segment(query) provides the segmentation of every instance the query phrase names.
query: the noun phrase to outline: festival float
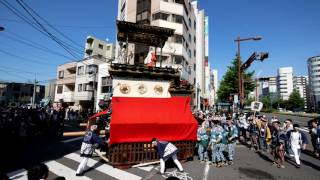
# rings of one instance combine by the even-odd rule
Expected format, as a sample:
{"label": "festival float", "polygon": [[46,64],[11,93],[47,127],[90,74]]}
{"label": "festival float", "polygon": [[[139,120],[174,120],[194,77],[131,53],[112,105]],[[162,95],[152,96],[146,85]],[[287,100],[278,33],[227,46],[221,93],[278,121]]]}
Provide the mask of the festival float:
{"label": "festival float", "polygon": [[[159,159],[158,155],[151,144],[151,139],[155,137],[164,141],[169,141],[176,145],[179,149],[178,156],[179,160],[186,160],[193,157],[196,140],[196,135],[198,124],[192,114],[190,106],[192,105],[190,97],[193,93],[193,86],[185,81],[181,81],[181,73],[178,69],[170,67],[161,67],[161,61],[162,49],[168,38],[174,34],[174,30],[170,29],[121,21],[117,21],[118,33],[118,41],[126,44],[124,53],[128,51],[129,43],[141,43],[148,46],[155,47],[154,51],[150,50],[143,63],[137,64],[132,64],[128,63],[128,53],[125,59],[122,63],[111,63],[109,69],[109,73],[113,81],[113,94],[111,102],[112,111],[110,121],[110,130],[102,130],[99,134],[105,134],[109,137],[107,154],[101,157],[114,166],[123,168],[141,164],[151,164]],[[111,107],[102,112],[96,114],[89,119],[87,124],[96,120],[96,118],[107,113]],[[161,48],[160,55],[157,60],[156,48]],[[65,133],[67,137],[73,133]],[[99,129],[104,129],[104,127],[99,127]],[[160,63],[160,67],[156,66]]]}

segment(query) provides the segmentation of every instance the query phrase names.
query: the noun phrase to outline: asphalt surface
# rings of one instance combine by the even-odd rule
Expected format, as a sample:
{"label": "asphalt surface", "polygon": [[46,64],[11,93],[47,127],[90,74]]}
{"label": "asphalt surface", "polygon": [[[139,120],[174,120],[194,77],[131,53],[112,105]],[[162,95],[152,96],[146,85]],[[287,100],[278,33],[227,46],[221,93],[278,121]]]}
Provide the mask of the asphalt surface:
{"label": "asphalt surface", "polygon": [[[221,179],[225,180],[246,179],[295,179],[299,180],[304,179],[319,179],[320,175],[320,161],[307,152],[302,152],[301,157],[302,166],[299,170],[295,166],[294,160],[287,160],[285,163],[285,169],[280,169],[272,165],[272,158],[270,154],[266,152],[262,154],[256,153],[244,145],[240,144],[237,145],[234,165],[220,168],[216,168],[206,163],[200,163],[196,157],[191,161],[182,164],[185,171],[181,173],[170,163],[167,164],[168,167],[164,175],[159,175],[159,166],[158,164],[140,168],[132,168],[123,170],[115,168],[104,162],[97,156],[90,160],[88,166],[90,167],[83,177],[76,177],[75,172],[80,160],[79,151],[81,143],[81,138],[70,138],[68,139],[54,139],[50,141],[45,141],[38,144],[31,144],[27,147],[16,149],[9,149],[5,157],[5,162],[1,157],[1,164],[0,168],[6,172],[12,179],[26,179],[26,169],[35,164],[42,162],[46,163],[49,168],[50,173],[48,179],[53,179],[58,176],[63,176],[67,179],[92,179],[97,180],[101,179],[105,180],[112,179],[127,179],[131,180],[138,179],[146,179],[157,180],[165,179],[170,176],[175,176],[187,180],[205,180],[213,179],[217,180]],[[297,123],[305,124],[310,119],[306,118],[302,118],[290,117]],[[285,120],[289,116],[278,116],[281,121]]]}

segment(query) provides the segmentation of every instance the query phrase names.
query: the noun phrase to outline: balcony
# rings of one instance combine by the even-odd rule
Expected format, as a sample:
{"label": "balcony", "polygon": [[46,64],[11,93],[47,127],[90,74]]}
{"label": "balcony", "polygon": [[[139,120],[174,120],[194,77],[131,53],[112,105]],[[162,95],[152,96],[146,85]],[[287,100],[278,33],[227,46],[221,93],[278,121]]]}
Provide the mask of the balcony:
{"label": "balcony", "polygon": [[71,92],[63,92],[62,96],[63,94],[63,98],[62,98],[64,102],[74,102],[74,92],[70,91]]}
{"label": "balcony", "polygon": [[57,78],[56,84],[75,84],[76,76],[76,74],[67,74],[69,75],[64,75],[64,76],[58,79]]}

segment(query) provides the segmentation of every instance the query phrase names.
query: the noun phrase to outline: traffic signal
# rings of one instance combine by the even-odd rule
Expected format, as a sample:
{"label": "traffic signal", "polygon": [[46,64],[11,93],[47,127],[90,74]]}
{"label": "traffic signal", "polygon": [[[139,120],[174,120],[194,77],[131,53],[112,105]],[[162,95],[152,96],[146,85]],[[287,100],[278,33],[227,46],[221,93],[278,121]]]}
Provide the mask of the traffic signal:
{"label": "traffic signal", "polygon": [[259,56],[259,60],[262,61],[264,61],[264,59],[268,58],[269,54],[264,52],[261,52]]}

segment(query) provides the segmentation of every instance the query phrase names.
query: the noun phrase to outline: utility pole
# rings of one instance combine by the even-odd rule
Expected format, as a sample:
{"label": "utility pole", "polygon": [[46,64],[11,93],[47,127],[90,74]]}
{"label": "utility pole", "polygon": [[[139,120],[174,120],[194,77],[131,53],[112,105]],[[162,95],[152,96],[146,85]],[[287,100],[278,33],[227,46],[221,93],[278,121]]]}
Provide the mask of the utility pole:
{"label": "utility pole", "polygon": [[35,72],[34,86],[33,91],[32,104],[32,108],[35,108],[35,104],[36,92],[36,84],[38,83],[36,79],[36,74]]}
{"label": "utility pole", "polygon": [[96,81],[97,69],[95,69],[97,68],[93,69],[93,87],[92,85],[93,89],[92,92],[93,92],[92,96],[93,108],[93,113],[97,112],[96,111],[95,94],[96,95],[95,85]]}

